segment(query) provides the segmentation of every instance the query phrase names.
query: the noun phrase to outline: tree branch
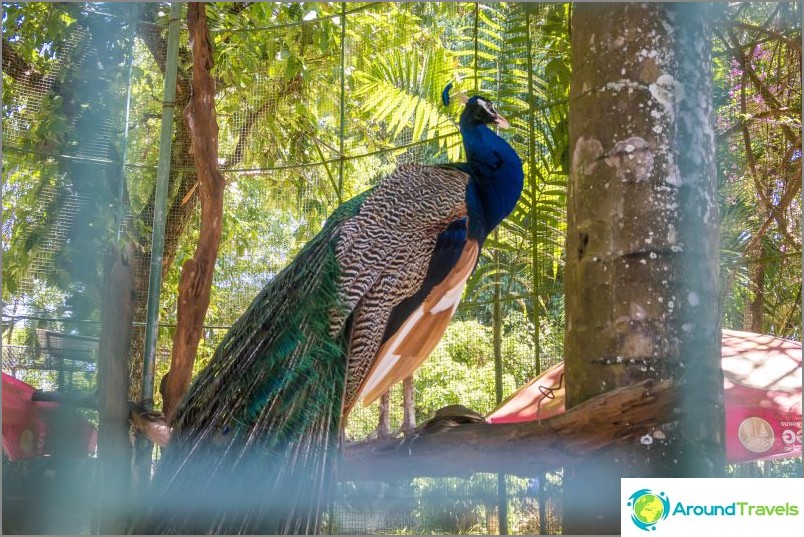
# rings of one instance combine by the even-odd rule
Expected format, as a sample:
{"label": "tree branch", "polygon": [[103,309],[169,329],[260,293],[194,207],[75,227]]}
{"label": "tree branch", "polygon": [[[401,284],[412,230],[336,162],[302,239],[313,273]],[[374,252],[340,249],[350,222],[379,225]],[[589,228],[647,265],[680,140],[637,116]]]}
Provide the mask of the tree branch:
{"label": "tree branch", "polygon": [[749,125],[754,122],[759,120],[779,117],[797,118],[796,111],[795,109],[787,107],[782,108],[766,110],[752,115],[732,125],[717,135],[718,142],[725,140],[730,136],[741,130],[744,125]]}
{"label": "tree branch", "polygon": [[[788,231],[784,213],[801,187],[801,176],[795,178],[787,187],[777,207],[767,197],[760,183],[750,142],[750,135],[748,131],[748,122],[744,121],[739,125],[735,126],[742,131],[748,161],[752,176],[760,202],[769,214],[764,223],[745,248],[743,255],[750,251],[756,243],[767,231],[772,220],[776,221],[780,232],[786,236],[793,244],[799,244]],[[768,106],[773,108],[766,113],[778,114],[782,111],[786,110],[760,79],[752,67],[741,47],[733,29],[728,29],[729,40],[722,36],[722,40],[730,44],[738,61],[743,69],[743,81],[747,77],[751,80],[757,90],[763,97]],[[782,124],[780,127],[785,137],[794,148],[801,148],[801,136],[797,134],[787,125]],[[743,82],[741,91],[741,100],[742,112],[746,113],[745,96],[745,83]]]}
{"label": "tree branch", "polygon": [[[770,108],[779,109],[783,107],[774,94],[769,90],[756,73],[740,47],[739,41],[733,30],[729,29],[728,33],[730,38],[729,42],[735,51],[735,56],[744,72],[748,75],[754,86],[763,98]],[[801,139],[788,125],[781,125],[780,128],[789,142],[799,147],[801,146]]]}
{"label": "tree branch", "polygon": [[136,432],[145,436],[151,442],[163,448],[168,444],[172,430],[167,424],[163,413],[151,411],[144,404],[129,401],[129,419]]}
{"label": "tree branch", "polygon": [[[765,221],[746,246],[743,251],[743,257],[747,257],[747,254],[755,244],[759,240],[763,237],[772,221],[776,219],[776,212],[783,214],[801,189],[802,183],[801,175],[799,173],[788,185],[778,205],[767,217]],[[780,232],[781,232],[795,245],[800,247],[801,243],[794,238],[785,227],[780,224]]]}
{"label": "tree branch", "polygon": [[[679,386],[670,381],[645,380],[636,384],[603,393],[562,414],[546,420],[511,424],[487,424],[480,415],[470,411],[459,416],[452,414],[429,420],[404,439],[384,439],[347,445],[337,475],[339,480],[375,480],[388,481],[419,476],[467,476],[477,472],[504,473],[523,476],[530,476],[586,458],[598,450],[644,435],[654,426],[679,420],[677,407],[680,399]],[[162,447],[168,444],[170,432],[163,415],[132,403],[129,416],[135,429]]]}
{"label": "tree branch", "polygon": [[45,76],[39,72],[21,56],[17,53],[13,46],[4,39],[2,41],[2,71],[10,76],[17,82],[28,88],[42,87]]}
{"label": "tree branch", "polygon": [[[772,203],[768,198],[765,192],[765,185],[761,184],[760,176],[756,166],[756,159],[753,152],[750,133],[748,129],[747,123],[743,122],[742,127],[742,135],[746,154],[746,158],[759,201],[762,209],[767,212],[772,211]],[[740,93],[741,114],[747,114],[746,89],[746,80],[747,74],[744,70],[742,78]]]}
{"label": "tree branch", "polygon": [[768,28],[743,22],[733,22],[731,26],[750,31],[756,31],[783,43],[800,52],[802,51],[800,41],[792,39],[781,33]]}
{"label": "tree branch", "polygon": [[561,415],[543,421],[508,424],[471,423],[458,425],[427,434],[421,431],[432,427],[432,421],[427,422],[410,437],[401,442],[397,440],[375,441],[347,446],[337,475],[341,481],[370,480],[386,481],[422,476],[468,476],[476,472],[505,473],[523,476],[535,476],[540,473],[587,457],[595,451],[646,433],[652,427],[677,420],[678,386],[668,381],[647,381],[611,391],[593,398]]}
{"label": "tree branch", "polygon": [[173,411],[189,385],[206,314],[210,301],[211,286],[221,237],[223,210],[223,200],[225,181],[218,167],[218,127],[215,106],[215,82],[210,73],[213,66],[212,44],[210,40],[204,3],[194,2],[188,4],[187,19],[193,58],[192,95],[184,113],[192,139],[191,152],[194,158],[198,179],[198,193],[201,204],[201,217],[199,238],[194,257],[183,264],[179,282],[179,295],[177,311],[177,325],[174,337],[170,369],[163,383],[163,409],[169,423]]}
{"label": "tree branch", "polygon": [[234,15],[238,15],[251,6],[255,2],[236,2],[232,4],[229,4],[228,8],[228,12]]}
{"label": "tree branch", "polygon": [[285,98],[299,93],[302,83],[301,76],[297,75],[289,79],[283,81],[283,85],[275,97],[267,100],[263,103],[254,111],[247,112],[247,118],[237,131],[239,131],[238,140],[232,156],[222,167],[225,168],[231,168],[238,165],[242,162],[251,131],[258,120],[267,115],[274,113],[280,102]]}

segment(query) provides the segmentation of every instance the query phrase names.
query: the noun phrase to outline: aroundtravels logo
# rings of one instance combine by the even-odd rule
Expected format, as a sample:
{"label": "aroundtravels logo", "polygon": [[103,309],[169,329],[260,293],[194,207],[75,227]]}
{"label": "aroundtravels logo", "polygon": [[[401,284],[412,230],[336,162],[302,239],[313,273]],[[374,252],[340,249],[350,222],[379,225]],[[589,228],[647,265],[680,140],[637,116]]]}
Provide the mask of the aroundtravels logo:
{"label": "aroundtravels logo", "polygon": [[724,503],[688,503],[684,501],[676,501],[671,509],[670,499],[664,491],[655,494],[651,489],[643,488],[633,493],[628,499],[626,504],[630,509],[631,521],[638,528],[645,531],[655,531],[657,524],[670,516],[674,519],[679,518],[718,517],[742,517],[766,519],[771,518],[788,517],[797,518],[800,513],[799,505],[788,501],[782,504],[769,501],[765,502],[732,501]]}
{"label": "aroundtravels logo", "polygon": [[804,522],[804,479],[784,478],[770,478],[758,479],[730,477],[726,478],[622,478],[620,493],[620,530],[623,536],[634,537],[712,534],[745,533],[763,535],[799,535]]}
{"label": "aroundtravels logo", "polygon": [[640,489],[631,495],[627,503],[631,510],[631,521],[639,528],[646,531],[651,530],[656,530],[655,525],[660,521],[666,519],[670,511],[670,502],[667,496],[664,492],[655,493],[649,489]]}

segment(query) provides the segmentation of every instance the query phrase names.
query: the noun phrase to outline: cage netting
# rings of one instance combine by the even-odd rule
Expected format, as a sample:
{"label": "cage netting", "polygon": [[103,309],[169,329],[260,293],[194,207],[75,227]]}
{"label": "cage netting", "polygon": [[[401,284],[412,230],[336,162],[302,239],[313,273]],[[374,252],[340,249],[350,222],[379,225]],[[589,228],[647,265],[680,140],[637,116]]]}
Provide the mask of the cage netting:
{"label": "cage netting", "polygon": [[[569,66],[568,6],[554,3],[386,2],[306,3],[215,3],[206,5],[215,52],[220,165],[226,180],[222,239],[196,371],[206,364],[223,335],[261,289],[314,236],[334,207],[373,185],[396,166],[406,162],[437,163],[461,159],[456,107],[446,108],[438,102],[442,88],[451,81],[464,91],[485,93],[513,126],[505,136],[523,157],[526,185],[518,208],[487,241],[477,272],[444,338],[412,380],[414,419],[419,424],[444,405],[462,404],[484,414],[520,386],[561,359],[564,331],[562,273],[564,252]],[[151,3],[3,4],[3,371],[42,389],[94,394],[105,251],[110,244],[127,243],[134,247],[134,334],[131,352],[131,400],[139,399],[164,80],[169,4]],[[340,481],[323,529],[331,533],[559,533],[561,471],[527,477],[478,473],[468,478],[413,477],[404,481]],[[181,113],[189,99],[192,61],[185,23],[182,18],[157,345],[155,386],[168,369],[176,316],[177,284],[181,263],[194,254],[200,211],[189,131]],[[347,441],[362,441],[378,432],[380,412],[377,403],[351,412],[346,432]],[[404,429],[404,392],[400,383],[389,392],[390,434]],[[4,475],[15,470],[4,457]]]}

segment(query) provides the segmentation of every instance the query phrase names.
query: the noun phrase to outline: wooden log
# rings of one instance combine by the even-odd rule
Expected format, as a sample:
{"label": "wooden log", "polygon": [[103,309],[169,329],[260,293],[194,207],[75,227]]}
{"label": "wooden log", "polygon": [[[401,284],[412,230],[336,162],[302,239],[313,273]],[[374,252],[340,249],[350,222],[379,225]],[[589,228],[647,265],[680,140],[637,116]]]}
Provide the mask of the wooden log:
{"label": "wooden log", "polygon": [[580,460],[601,448],[648,433],[651,427],[677,420],[678,389],[668,381],[647,381],[608,392],[591,399],[568,412],[543,421],[508,424],[468,423],[441,428],[428,421],[408,438],[360,443],[347,446],[338,471],[338,479],[344,481],[368,480],[389,481],[420,476],[458,476],[467,477],[476,472],[504,473],[522,476],[537,476],[542,472]]}

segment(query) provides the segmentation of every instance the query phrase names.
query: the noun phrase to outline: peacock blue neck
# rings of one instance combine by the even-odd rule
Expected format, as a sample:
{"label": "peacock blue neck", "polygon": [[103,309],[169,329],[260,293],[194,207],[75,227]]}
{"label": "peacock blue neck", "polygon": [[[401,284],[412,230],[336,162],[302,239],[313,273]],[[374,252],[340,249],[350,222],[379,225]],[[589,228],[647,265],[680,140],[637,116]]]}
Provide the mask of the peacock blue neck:
{"label": "peacock blue neck", "polygon": [[481,241],[513,210],[522,192],[524,177],[522,161],[513,148],[485,124],[474,121],[470,118],[461,117],[460,127],[467,159],[466,165],[472,178],[467,191],[467,203],[470,223],[469,234]]}

